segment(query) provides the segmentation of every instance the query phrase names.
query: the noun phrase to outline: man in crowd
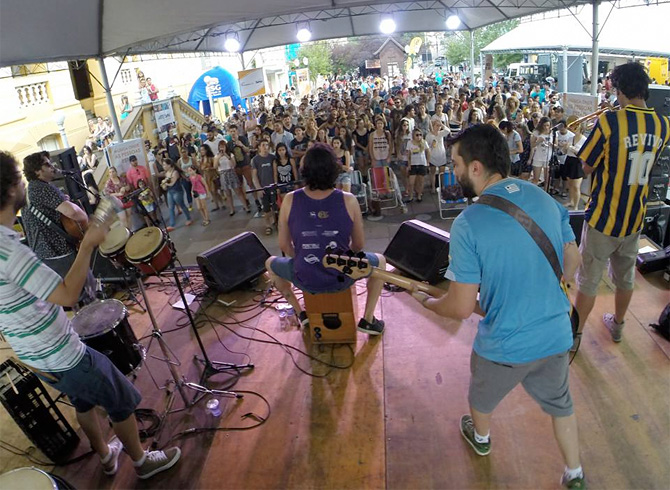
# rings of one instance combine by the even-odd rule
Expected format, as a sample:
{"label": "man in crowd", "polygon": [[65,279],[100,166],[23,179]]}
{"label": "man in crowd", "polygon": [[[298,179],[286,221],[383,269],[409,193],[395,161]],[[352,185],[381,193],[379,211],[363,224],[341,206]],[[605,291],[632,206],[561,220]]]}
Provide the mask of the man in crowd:
{"label": "man in crowd", "polygon": [[[356,197],[335,188],[335,182],[341,169],[331,147],[317,142],[307,152],[304,158],[302,171],[305,187],[290,193],[284,198],[279,215],[279,244],[286,257],[270,257],[266,262],[266,268],[276,287],[294,309],[304,327],[308,326],[307,316],[292,290],[293,285],[302,290],[314,294],[343,291],[352,286],[354,281],[348,278],[341,279],[337,270],[325,268],[321,262],[327,247],[332,246],[346,250],[361,251],[364,247],[364,236],[362,215]],[[374,318],[374,311],[383,286],[383,280],[370,277],[367,284],[367,298],[364,316],[359,322],[357,329],[371,335],[380,335],[384,328],[384,321]],[[371,266],[385,268],[385,258],[379,254],[365,253]]]}
{"label": "man in crowd", "polygon": [[269,143],[266,141],[260,141],[258,153],[252,160],[251,165],[253,173],[253,178],[256,188],[265,188],[262,195],[262,207],[258,210],[263,212],[266,226],[265,234],[268,235],[272,234],[272,227],[275,221],[273,208],[276,203],[276,189],[267,188],[275,183],[273,168],[273,163],[275,156],[269,152]]}
{"label": "man in crowd", "polygon": [[[462,417],[460,427],[463,437],[478,455],[487,456],[491,450],[490,422],[493,410],[519,382],[552,419],[555,435],[566,465],[561,482],[569,488],[585,488],[584,476],[580,462],[576,420],[568,382],[568,352],[572,344],[571,325],[568,314],[570,305],[546,256],[524,228],[515,218],[491,206],[476,204],[461,212],[451,228],[450,261],[446,276],[451,282],[448,293],[438,299],[417,291],[412,294],[426,308],[446,317],[463,320],[475,312],[481,315],[471,359],[471,378],[468,398],[471,413]],[[452,139],[452,156],[454,171],[465,197],[496,196],[517,206],[534,220],[549,240],[562,266],[564,278],[570,279],[579,263],[579,254],[565,208],[536,186],[518,179],[509,179],[510,160],[506,138],[492,125],[474,125]],[[518,256],[523,256],[526,263],[521,269],[518,265]]]}
{"label": "man in crowd", "polygon": [[638,251],[638,243],[645,216],[650,171],[670,137],[670,118],[658,115],[646,105],[650,80],[642,65],[632,62],[615,67],[610,78],[622,109],[601,115],[578,155],[583,162],[584,173],[592,176],[591,194],[586,210],[580,246],[583,262],[577,273],[578,291],[576,305],[580,319],[580,334],[593,307],[604,268],[609,263],[610,276],[616,289],[614,312],[603,315],[603,322],[614,342],[621,342],[625,316],[632,297],[635,279],[635,263]]}
{"label": "man in crowd", "polygon": [[[180,458],[180,449],[175,447],[162,451],[145,452],[140,443],[134,411],[141,399],[139,392],[106,356],[85,345],[74,331],[70,321],[61,306],[72,306],[79,296],[86,279],[93,250],[104,241],[109,228],[109,224],[91,225],[83,238],[74,262],[63,279],[42,263],[32,251],[20,243],[18,234],[12,230],[17,211],[25,205],[26,191],[15,157],[8,153],[0,151],[0,291],[4,307],[0,312],[0,329],[19,359],[51,386],[67,395],[75,409],[77,418],[93,449],[99,457],[105,474],[114,475],[117,471],[119,457],[123,448],[132,459],[138,478],[146,479],[173,466]],[[109,443],[105,442],[96,410],[96,406],[102,406],[109,416],[115,436]],[[43,167],[38,172],[47,171]]]}

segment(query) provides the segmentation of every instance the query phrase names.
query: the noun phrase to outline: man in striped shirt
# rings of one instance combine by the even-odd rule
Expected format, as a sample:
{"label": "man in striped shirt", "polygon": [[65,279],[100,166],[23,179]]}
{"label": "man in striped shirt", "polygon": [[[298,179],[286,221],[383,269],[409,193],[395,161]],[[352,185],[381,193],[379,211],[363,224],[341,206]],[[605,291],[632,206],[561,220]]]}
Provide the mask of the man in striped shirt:
{"label": "man in striped shirt", "polygon": [[586,210],[580,246],[583,261],[577,272],[578,291],[576,305],[580,319],[579,333],[583,328],[587,318],[593,307],[604,268],[609,263],[610,275],[616,288],[614,314],[606,313],[602,319],[614,342],[620,342],[626,313],[633,292],[635,276],[635,262],[638,251],[638,241],[645,215],[650,171],[670,137],[670,118],[656,114],[652,108],[647,108],[649,78],[640,63],[632,62],[616,67],[611,78],[621,109],[602,114],[577,156],[583,161],[584,174],[592,175],[591,194]]}
{"label": "man in striped shirt", "polygon": [[[181,455],[177,447],[162,451],[145,452],[140,444],[134,411],[142,398],[134,387],[106,357],[82,343],[61,307],[75,305],[86,279],[92,252],[104,240],[109,228],[105,225],[90,226],[83,239],[74,263],[64,279],[41,262],[30,249],[20,243],[18,234],[12,229],[18,210],[25,204],[26,190],[17,162],[11,154],[0,151],[0,273],[0,330],[20,360],[56,389],[68,395],[76,411],[77,418],[93,449],[100,456],[104,474],[113,475],[117,472],[119,456],[123,447],[133,460],[138,477],[144,479],[173,466]],[[116,437],[108,444],[104,440],[95,407],[102,406],[111,420]]]}

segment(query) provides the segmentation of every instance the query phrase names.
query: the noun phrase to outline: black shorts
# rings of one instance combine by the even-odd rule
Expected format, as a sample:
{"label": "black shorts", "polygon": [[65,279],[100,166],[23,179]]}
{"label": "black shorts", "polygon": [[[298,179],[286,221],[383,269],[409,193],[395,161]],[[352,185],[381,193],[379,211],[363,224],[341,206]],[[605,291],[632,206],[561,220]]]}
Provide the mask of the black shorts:
{"label": "black shorts", "polygon": [[422,165],[410,165],[409,175],[416,175],[423,176],[427,175],[428,171],[428,166]]}
{"label": "black shorts", "polygon": [[581,162],[579,158],[571,156],[568,156],[564,165],[564,176],[569,179],[575,179],[584,178],[585,176]]}

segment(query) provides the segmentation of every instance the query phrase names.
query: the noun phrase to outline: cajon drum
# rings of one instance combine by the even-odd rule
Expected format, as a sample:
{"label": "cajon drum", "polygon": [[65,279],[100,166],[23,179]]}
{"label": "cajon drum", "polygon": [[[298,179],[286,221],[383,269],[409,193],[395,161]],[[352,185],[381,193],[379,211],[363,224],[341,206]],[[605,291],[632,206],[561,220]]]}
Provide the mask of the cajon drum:
{"label": "cajon drum", "polygon": [[319,294],[315,295],[304,292],[304,302],[310,325],[310,338],[313,343],[356,343],[357,307],[356,285],[350,288],[340,292]]}

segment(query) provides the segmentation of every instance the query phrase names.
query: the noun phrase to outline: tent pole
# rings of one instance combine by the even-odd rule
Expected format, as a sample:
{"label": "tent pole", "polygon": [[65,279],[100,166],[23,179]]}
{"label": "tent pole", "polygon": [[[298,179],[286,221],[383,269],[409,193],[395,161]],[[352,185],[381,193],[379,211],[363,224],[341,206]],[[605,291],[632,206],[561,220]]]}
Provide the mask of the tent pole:
{"label": "tent pole", "polygon": [[594,0],[593,5],[592,41],[591,75],[591,96],[597,96],[598,82],[599,46],[598,38],[599,32],[599,22],[598,15],[600,0]]}
{"label": "tent pole", "polygon": [[109,83],[105,65],[102,56],[98,60],[101,77],[102,86],[106,95],[107,103],[115,134],[115,140],[118,142],[123,142],[123,135],[122,135],[114,104]]}
{"label": "tent pole", "polygon": [[560,85],[561,91],[565,93],[569,92],[568,87],[568,55],[567,46],[563,46],[562,59],[562,65]]}
{"label": "tent pole", "polygon": [[475,77],[474,68],[475,58],[474,54],[475,50],[474,33],[474,30],[470,30],[470,66],[471,84],[474,88],[475,84]]}

